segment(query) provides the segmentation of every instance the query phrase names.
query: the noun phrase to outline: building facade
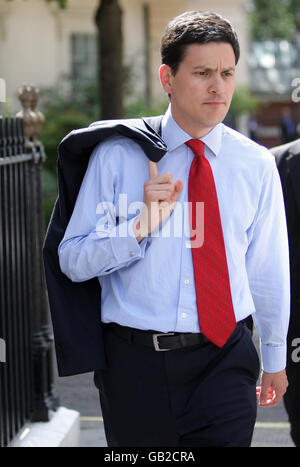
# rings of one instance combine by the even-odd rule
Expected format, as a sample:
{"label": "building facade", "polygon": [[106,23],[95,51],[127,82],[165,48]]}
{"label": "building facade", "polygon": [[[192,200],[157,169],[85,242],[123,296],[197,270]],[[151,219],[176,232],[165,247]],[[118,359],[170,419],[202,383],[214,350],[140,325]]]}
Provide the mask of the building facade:
{"label": "building facade", "polygon": [[[25,82],[29,84],[33,82],[40,87],[54,87],[65,77],[79,80],[90,79],[97,74],[96,28],[94,16],[100,0],[68,0],[68,7],[64,10],[59,9],[55,2],[48,3],[44,0],[0,0],[0,77],[5,79],[7,99],[11,102],[12,110],[17,106],[17,88]],[[241,58],[237,70],[237,83],[243,85],[248,84],[247,59],[248,42],[247,36],[245,0],[209,0],[119,0],[122,11],[124,63],[130,69],[134,85],[134,93],[136,97],[147,97],[148,101],[154,101],[165,98],[160,85],[158,71],[160,63],[160,38],[168,21],[178,14],[188,10],[208,10],[218,12],[232,22],[238,33],[241,45]]]}

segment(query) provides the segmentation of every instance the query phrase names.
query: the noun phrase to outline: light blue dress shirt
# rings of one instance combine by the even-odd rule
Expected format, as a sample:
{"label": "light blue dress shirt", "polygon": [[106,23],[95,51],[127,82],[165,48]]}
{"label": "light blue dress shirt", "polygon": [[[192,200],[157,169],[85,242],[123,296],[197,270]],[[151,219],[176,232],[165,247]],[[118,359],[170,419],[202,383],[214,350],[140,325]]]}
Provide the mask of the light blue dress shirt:
{"label": "light blue dress shirt", "polygon": [[[191,138],[175,121],[169,108],[162,120],[162,137],[168,148],[168,152],[158,163],[159,175],[170,171],[174,182],[180,179],[183,183],[183,190],[170,217],[149,236],[138,243],[133,233],[133,223],[140,211],[143,200],[144,184],[149,178],[148,159],[138,144],[127,138],[120,136],[110,138],[96,147],[91,157],[76,203],[73,214],[59,248],[60,269],[73,281],[85,281],[97,276],[102,287],[101,306],[101,320],[141,329],[149,329],[165,332],[199,332],[188,216],[188,174],[194,154],[184,143]],[[287,232],[281,184],[273,155],[269,151],[221,123],[214,127],[202,140],[205,144],[205,154],[212,167],[217,191],[229,272],[232,297],[236,320],[241,321],[251,314],[261,338],[261,354],[264,371],[275,372],[285,368],[286,356],[286,338],[289,316],[289,269]],[[205,242],[205,210],[204,206],[204,238]]]}

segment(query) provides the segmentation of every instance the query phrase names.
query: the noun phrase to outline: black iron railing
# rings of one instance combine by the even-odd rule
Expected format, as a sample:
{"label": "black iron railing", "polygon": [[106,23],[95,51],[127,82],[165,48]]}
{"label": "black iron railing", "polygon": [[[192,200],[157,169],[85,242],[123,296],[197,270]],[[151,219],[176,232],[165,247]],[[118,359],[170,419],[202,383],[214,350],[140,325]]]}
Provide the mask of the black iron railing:
{"label": "black iron railing", "polygon": [[0,117],[0,447],[8,446],[28,421],[49,421],[50,410],[56,410],[57,402],[53,386],[52,358],[53,354],[53,340],[49,323],[48,306],[41,254],[44,235],[41,181],[42,164],[45,157],[43,147],[25,139],[23,122],[21,118]]}

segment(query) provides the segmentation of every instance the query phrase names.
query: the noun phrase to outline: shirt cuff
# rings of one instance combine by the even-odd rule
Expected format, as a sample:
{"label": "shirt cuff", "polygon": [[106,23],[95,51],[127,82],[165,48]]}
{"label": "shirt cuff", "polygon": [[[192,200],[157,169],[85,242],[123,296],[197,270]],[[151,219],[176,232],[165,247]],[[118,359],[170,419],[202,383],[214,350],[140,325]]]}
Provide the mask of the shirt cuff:
{"label": "shirt cuff", "polygon": [[260,352],[261,350],[262,366],[264,371],[269,373],[273,373],[278,372],[284,370],[286,366],[287,350],[287,346],[285,345],[276,346],[268,344],[261,343]]}
{"label": "shirt cuff", "polygon": [[[116,234],[112,236],[110,234],[110,238],[112,250],[115,257],[119,263],[127,263],[127,265],[136,260],[144,257],[147,247],[151,242],[152,239],[150,237],[146,237],[139,243],[136,238],[133,229],[133,224],[136,218],[135,217],[126,222],[127,226],[126,235],[124,235],[124,226],[120,227],[116,229]],[[121,233],[121,228],[123,233]]]}

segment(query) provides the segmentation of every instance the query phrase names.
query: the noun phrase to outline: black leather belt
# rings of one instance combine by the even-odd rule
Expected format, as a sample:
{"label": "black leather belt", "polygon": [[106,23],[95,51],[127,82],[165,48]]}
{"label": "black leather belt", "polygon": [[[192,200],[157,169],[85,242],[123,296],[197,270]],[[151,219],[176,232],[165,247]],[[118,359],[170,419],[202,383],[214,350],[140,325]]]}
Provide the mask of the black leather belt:
{"label": "black leather belt", "polygon": [[[153,331],[146,331],[119,325],[115,323],[103,323],[105,327],[109,328],[114,333],[120,337],[130,342],[152,348],[156,351],[165,351],[179,349],[184,347],[206,343],[210,341],[201,333],[178,333],[174,332],[166,333],[161,333]],[[241,321],[237,323],[237,328],[245,322]]]}

